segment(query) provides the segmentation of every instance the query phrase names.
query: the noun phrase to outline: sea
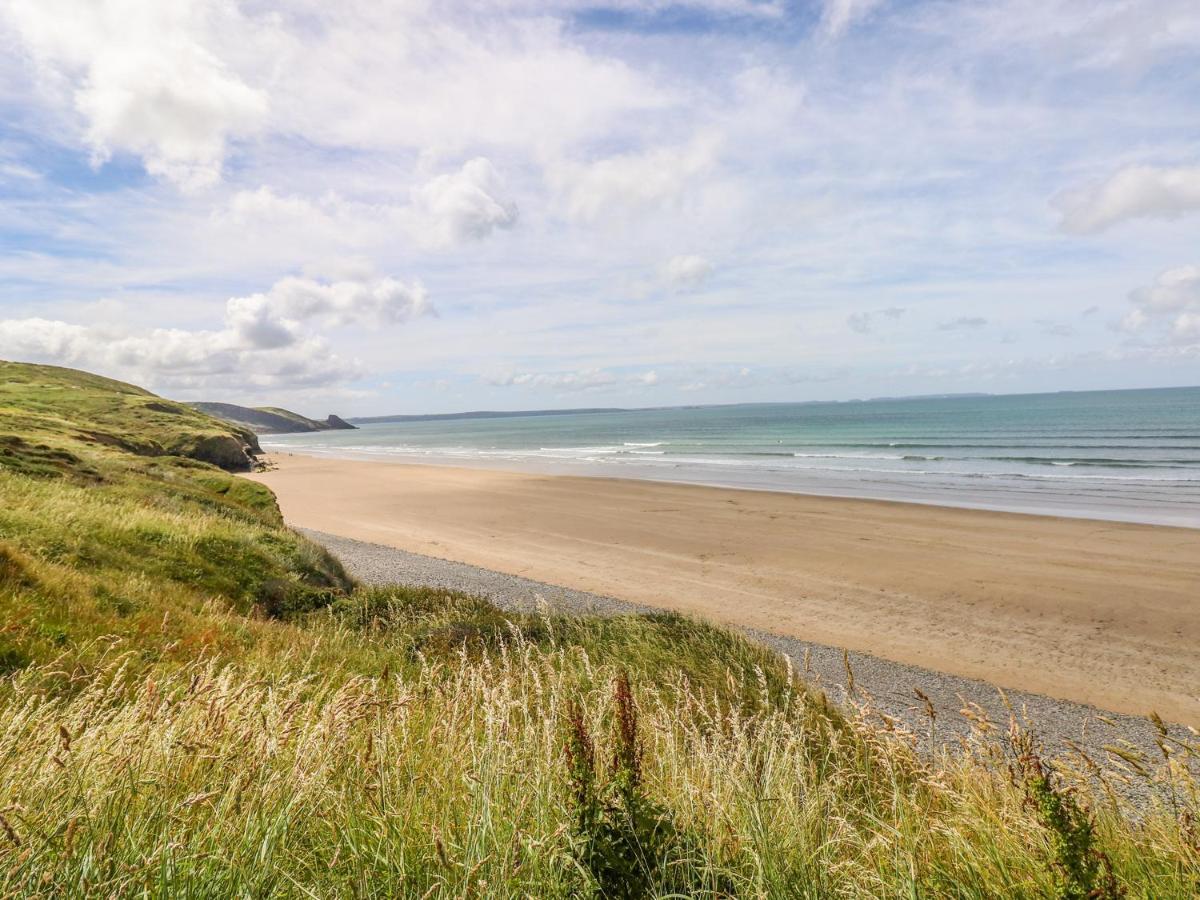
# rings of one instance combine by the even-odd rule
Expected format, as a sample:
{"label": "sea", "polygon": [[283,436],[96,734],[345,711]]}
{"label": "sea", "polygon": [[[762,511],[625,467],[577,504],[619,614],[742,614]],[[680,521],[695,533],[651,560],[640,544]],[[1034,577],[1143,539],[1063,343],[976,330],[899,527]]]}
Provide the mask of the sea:
{"label": "sea", "polygon": [[447,418],[361,424],[358,430],[264,436],[265,449],[397,462],[480,466],[546,473],[626,478],[833,496],[879,499],[1200,528],[1200,387],[1160,389],[732,405]]}

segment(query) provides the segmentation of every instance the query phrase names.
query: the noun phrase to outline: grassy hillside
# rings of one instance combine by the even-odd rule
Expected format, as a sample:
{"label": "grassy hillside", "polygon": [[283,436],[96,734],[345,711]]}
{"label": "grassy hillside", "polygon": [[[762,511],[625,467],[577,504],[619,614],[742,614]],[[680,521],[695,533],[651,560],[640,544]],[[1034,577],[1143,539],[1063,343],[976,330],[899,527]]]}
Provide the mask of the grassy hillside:
{"label": "grassy hillside", "polygon": [[[504,615],[481,600],[430,589],[357,590],[329,555],[284,527],[270,492],[193,457],[204,436],[235,436],[227,426],[128,386],[62,370],[5,365],[0,370],[0,439],[11,452],[0,467],[0,896],[413,896],[1192,897],[1200,887],[1200,797],[1185,768],[1197,749],[1165,740],[1162,760],[1127,759],[1124,773],[1098,776],[1083,757],[1058,770],[1044,763],[1030,734],[980,722],[976,743],[951,757],[922,755],[927,736],[901,734],[868,710],[851,716],[832,708],[770,653],[726,631],[672,615],[592,619]],[[1114,783],[1124,776],[1150,790],[1151,804],[1131,810]]]}
{"label": "grassy hillside", "polygon": [[227,403],[207,402],[197,402],[189,405],[200,411],[248,429],[259,434],[312,432],[329,430],[354,429],[352,425],[331,414],[325,421],[311,419],[294,412],[278,407],[264,407],[250,408]]}
{"label": "grassy hillside", "polygon": [[30,472],[72,469],[71,459],[90,459],[99,448],[112,448],[143,457],[178,456],[211,463],[231,471],[250,470],[253,455],[260,452],[255,435],[250,430],[230,425],[182,404],[164,400],[140,388],[95,375],[52,366],[0,362],[0,466]]}

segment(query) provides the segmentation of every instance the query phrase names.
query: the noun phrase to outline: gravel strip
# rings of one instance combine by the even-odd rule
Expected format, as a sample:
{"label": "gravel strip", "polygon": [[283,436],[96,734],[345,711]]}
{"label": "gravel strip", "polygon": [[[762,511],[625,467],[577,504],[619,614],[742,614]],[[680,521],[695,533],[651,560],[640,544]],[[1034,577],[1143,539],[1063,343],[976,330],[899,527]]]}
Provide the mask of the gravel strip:
{"label": "gravel strip", "polygon": [[[939,744],[955,744],[971,735],[971,719],[962,710],[982,715],[1002,729],[1007,728],[1011,708],[1036,731],[1048,750],[1068,749],[1067,741],[1073,741],[1099,763],[1111,759],[1103,745],[1127,745],[1147,755],[1152,764],[1161,759],[1155,726],[1146,718],[1107,712],[1092,706],[1021,691],[1002,691],[990,683],[903,664],[866,654],[751,629],[742,629],[745,634],[786,656],[810,684],[822,688],[835,703],[860,706],[869,700],[870,708],[898,720],[906,728]],[[501,609],[517,612],[550,610],[575,615],[614,615],[662,611],[657,609],[464,564],[305,529],[297,529],[338,556],[353,578],[371,585],[435,586],[484,597]],[[932,735],[924,701],[917,698],[916,689],[927,695],[937,715]],[[1195,736],[1185,726],[1171,725],[1172,736],[1194,742]]]}

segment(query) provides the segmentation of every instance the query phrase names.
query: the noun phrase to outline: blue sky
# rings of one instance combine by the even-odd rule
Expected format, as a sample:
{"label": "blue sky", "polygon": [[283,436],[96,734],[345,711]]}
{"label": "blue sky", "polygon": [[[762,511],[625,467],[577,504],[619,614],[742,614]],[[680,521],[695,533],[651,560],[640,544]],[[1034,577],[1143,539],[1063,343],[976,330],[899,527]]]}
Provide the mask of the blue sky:
{"label": "blue sky", "polygon": [[1200,7],[1191,0],[991,0],[987,2],[704,0],[369,2],[234,0],[4,0],[0,15],[0,357],[69,364],[138,382],[172,397],[289,405],[312,414],[853,398],[884,394],[1105,388],[1200,384]]}

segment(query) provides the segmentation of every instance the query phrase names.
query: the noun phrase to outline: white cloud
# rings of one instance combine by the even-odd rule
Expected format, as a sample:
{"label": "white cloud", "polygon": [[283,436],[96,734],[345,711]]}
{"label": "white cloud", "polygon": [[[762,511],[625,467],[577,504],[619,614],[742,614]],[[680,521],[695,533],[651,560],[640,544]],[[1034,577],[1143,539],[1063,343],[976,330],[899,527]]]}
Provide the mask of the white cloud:
{"label": "white cloud", "polygon": [[850,314],[847,318],[847,323],[851,330],[857,333],[866,334],[871,331],[871,314],[866,312],[857,312]]}
{"label": "white cloud", "polygon": [[[683,9],[696,10],[718,15],[775,19],[783,15],[785,11],[783,0],[605,0],[604,9],[617,9],[638,13],[653,13]],[[522,8],[543,12],[551,8],[569,11],[591,5],[578,0],[499,0],[499,5],[510,8]],[[497,5],[497,0],[488,0],[488,6]]]}
{"label": "white cloud", "polygon": [[1127,166],[1103,181],[1086,187],[1065,192],[1056,197],[1054,202],[1062,214],[1063,230],[1079,233],[1097,233],[1121,222],[1138,218],[1174,219],[1191,212],[1200,211],[1200,167],[1163,168],[1148,166]]}
{"label": "white cloud", "polygon": [[[1047,232],[1047,197],[1142,162],[1157,165],[1151,182],[1171,189],[1196,161],[1191,95],[1177,73],[1196,69],[1200,15],[1196,0],[1095,0],[1081,16],[1079,0],[1010,0],[961,4],[759,3],[748,0],[613,0],[623,12],[598,25],[576,0],[464,0],[455,3],[292,0],[9,0],[0,5],[0,97],[12,126],[0,140],[0,167],[9,195],[0,210],[0,320],[59,319],[85,326],[105,318],[81,305],[103,295],[127,304],[121,336],[146,337],[145,310],[186,336],[210,327],[225,343],[203,345],[215,357],[240,352],[281,359],[338,318],[300,320],[279,292],[244,290],[226,314],[191,300],[220,284],[267,286],[283,271],[330,282],[369,281],[373,272],[417,272],[444,304],[439,336],[399,353],[385,328],[354,328],[327,340],[343,354],[404,384],[447,377],[473,406],[490,394],[472,375],[489,358],[583,385],[588,366],[617,373],[656,372],[663,403],[688,382],[720,395],[725,382],[710,372],[677,378],[677,365],[753,364],[754,398],[921,391],[921,384],[867,386],[864,380],[916,357],[954,370],[965,353],[995,357],[1002,334],[1014,334],[1031,355],[1056,343],[1033,323],[1096,303],[1105,311],[1074,342],[1094,352],[1124,339],[1100,325],[1135,283],[1192,256],[1188,228],[1136,228],[1085,247]],[[669,291],[664,265],[676,254],[700,253],[720,266],[699,297]],[[821,371],[846,365],[838,387],[794,388],[763,373],[799,358]],[[126,177],[135,153],[185,184],[223,179],[197,195]],[[1145,339],[1180,340],[1185,311],[1152,316],[1135,304]],[[929,342],[929,329],[964,313],[1003,320],[1001,329],[934,333],[963,339]],[[95,145],[120,159],[112,178],[75,171],[93,126]],[[1073,226],[1110,227],[1114,203],[1083,198]],[[1148,383],[1153,377],[1132,362],[1102,375],[1078,369],[1079,381]],[[894,303],[921,321],[898,329],[879,310]],[[149,77],[133,83],[112,49],[121,46]],[[437,404],[417,391],[377,407]],[[93,84],[100,106],[80,106]],[[1162,381],[1191,379],[1182,366]]]}
{"label": "white cloud", "polygon": [[273,322],[294,325],[299,322],[314,320],[321,324],[346,325],[365,320],[381,324],[395,324],[416,316],[435,313],[424,288],[418,283],[411,286],[389,277],[365,281],[350,280],[326,283],[309,278],[288,277],[277,282],[268,292],[230,300],[228,307],[231,317],[235,310],[264,310],[264,315]]}
{"label": "white cloud", "polygon": [[755,387],[768,382],[789,381],[791,374],[783,370],[768,372],[757,371],[747,366],[703,366],[701,367],[689,367],[676,374],[682,381],[679,390],[689,393],[719,389],[729,389],[742,390]]}
{"label": "white cloud", "polygon": [[1131,300],[1148,314],[1169,314],[1183,311],[1196,307],[1200,308],[1200,266],[1182,266],[1162,272],[1150,286],[1137,289],[1131,295]]}
{"label": "white cloud", "polygon": [[587,391],[616,385],[620,379],[613,373],[596,368],[589,368],[577,371],[559,372],[511,372],[485,378],[487,383],[495,386],[543,388],[562,391]]}
{"label": "white cloud", "polygon": [[886,0],[825,0],[821,21],[821,27],[825,34],[835,38],[840,36],[853,26],[863,21],[886,2]]}
{"label": "white cloud", "polygon": [[1151,285],[1136,289],[1128,296],[1134,307],[1122,320],[1122,328],[1132,333],[1145,332],[1157,333],[1160,339],[1174,343],[1187,344],[1200,342],[1200,266],[1188,265],[1167,270],[1159,274]]}
{"label": "white cloud", "polygon": [[980,328],[987,325],[988,319],[978,316],[961,316],[954,319],[942,322],[938,326],[938,330],[963,330]]}
{"label": "white cloud", "polygon": [[392,278],[326,283],[304,278],[285,278],[264,293],[232,298],[226,304],[224,327],[218,330],[153,329],[140,331],[100,325],[86,326],[41,318],[0,320],[0,357],[53,362],[90,369],[150,384],[178,388],[242,389],[249,385],[267,388],[325,385],[347,380],[359,374],[359,367],[334,353],[325,337],[311,330],[356,324],[388,325],[434,311],[421,285],[408,286]]}
{"label": "white cloud", "polygon": [[458,172],[438,176],[416,189],[413,194],[414,206],[428,224],[428,232],[436,243],[447,245],[468,240],[478,240],[488,237],[494,230],[511,228],[516,224],[518,216],[517,206],[506,194],[502,178],[488,159],[480,157],[466,162]]}
{"label": "white cloud", "polygon": [[660,383],[660,376],[654,369],[635,374],[621,373],[595,367],[572,371],[542,372],[507,372],[488,376],[482,379],[487,384],[500,387],[521,387],[548,390],[562,393],[594,391],[633,387],[654,387]]}
{"label": "white cloud", "polygon": [[182,0],[178,2],[136,3],[125,0],[16,0],[7,6],[7,17],[47,78],[69,92],[74,108],[84,121],[85,140],[99,163],[118,150],[141,156],[148,171],[188,189],[210,185],[219,178],[229,139],[252,134],[264,124],[268,107],[266,93],[246,83],[215,54],[213,28],[218,22],[222,29],[247,28],[233,6],[211,0]]}
{"label": "white cloud", "polygon": [[661,276],[664,282],[670,287],[677,290],[691,289],[698,287],[708,280],[714,270],[713,264],[704,257],[697,255],[678,255],[670,259],[662,268]]}
{"label": "white cloud", "polygon": [[284,127],[325,144],[378,149],[414,148],[434,158],[469,153],[475,148],[515,148],[537,154],[557,153],[587,139],[606,135],[627,114],[662,108],[668,99],[654,81],[612,55],[591,53],[567,32],[567,23],[539,9],[507,16],[491,2],[473,9],[455,4],[374,2],[370,0],[346,0],[335,5],[310,3],[302,15],[305,27],[282,27],[269,45],[273,64],[285,75],[272,82],[272,105]]}
{"label": "white cloud", "polygon": [[336,209],[340,204],[340,199],[334,194],[327,195],[321,203],[296,195],[280,195],[271,187],[264,185],[254,190],[241,190],[234,194],[228,205],[228,213],[231,219],[238,224],[258,222],[278,223],[293,220],[304,220],[323,219],[329,216],[328,207]]}
{"label": "white cloud", "polygon": [[81,358],[84,354],[90,329],[83,326],[38,317],[25,319],[0,321],[0,351],[6,359],[38,359],[45,358],[64,361],[71,361]]}
{"label": "white cloud", "polygon": [[1200,343],[1200,313],[1183,313],[1177,317],[1172,325],[1172,335],[1174,339],[1181,343],[1187,344]]}
{"label": "white cloud", "polygon": [[700,138],[685,146],[661,147],[641,152],[615,155],[588,164],[564,163],[551,167],[548,172],[550,182],[564,198],[565,210],[571,220],[590,223],[612,219],[623,220],[633,215],[681,205],[698,178],[712,170],[716,161],[716,142],[710,138]]}
{"label": "white cloud", "polygon": [[423,181],[408,191],[408,202],[357,202],[329,189],[318,197],[282,193],[270,186],[240,190],[209,218],[217,228],[234,228],[253,233],[258,244],[278,245],[283,252],[293,249],[308,260],[315,254],[327,255],[333,247],[352,254],[377,246],[394,244],[398,233],[408,238],[412,247],[424,249],[445,249],[485,239],[495,231],[515,227],[519,212],[491,161],[478,156],[457,170]]}
{"label": "white cloud", "polygon": [[1177,52],[1194,50],[1200,35],[1200,11],[1193,0],[1086,0],[997,0],[988,3],[928,4],[912,7],[907,12],[917,27],[957,39],[963,47],[975,50],[999,51],[1007,57],[1015,50],[1030,49],[1056,69],[1086,69],[1091,76],[1104,69],[1120,69],[1122,78],[1140,67],[1161,65]]}
{"label": "white cloud", "polygon": [[173,389],[186,388],[241,389],[249,385],[289,388],[336,383],[358,375],[358,367],[333,353],[326,342],[316,337],[294,341],[282,347],[265,347],[246,342],[243,335],[231,328],[218,331],[190,331],[179,329],[155,329],[132,333],[102,326],[83,326],[62,321],[32,318],[0,321],[0,356],[13,359],[49,362],[88,369],[141,383]]}
{"label": "white cloud", "polygon": [[637,402],[637,398],[644,397],[646,389],[677,391],[687,394],[706,391],[740,391],[771,386],[789,390],[799,385],[829,382],[846,373],[837,367],[824,367],[816,371],[807,371],[789,367],[752,367],[744,365],[668,365],[665,371],[654,368],[639,372],[597,367],[568,371],[532,372],[507,372],[480,378],[483,383],[491,386],[539,389],[564,395],[576,392],[596,392],[619,398],[617,402]]}
{"label": "white cloud", "polygon": [[[0,18],[36,65],[46,111],[69,108],[98,163],[119,151],[137,154],[151,173],[192,189],[218,181],[232,145],[243,138],[279,135],[323,148],[415,151],[431,159],[474,152],[481,146],[514,148],[537,155],[558,154],[592,138],[603,137],[628,114],[665,108],[673,99],[650,78],[613,56],[589,52],[542,8],[506,16],[489,3],[474,11],[421,2],[393,4],[348,0],[333,7],[320,3],[238,3],[227,0],[17,0],[0,6]],[[711,0],[707,5],[746,13],[774,6],[747,0]]]}
{"label": "white cloud", "polygon": [[873,329],[873,324],[876,317],[881,316],[891,319],[898,319],[907,312],[907,308],[897,307],[889,307],[881,309],[851,313],[847,318],[847,324],[852,331],[862,334],[870,333]]}
{"label": "white cloud", "polygon": [[7,162],[0,160],[0,184],[7,183],[35,182],[40,181],[42,177],[40,173],[28,166]]}
{"label": "white cloud", "polygon": [[232,333],[236,334],[242,344],[255,349],[274,349],[295,343],[299,338],[297,323],[281,318],[264,295],[254,295],[249,297],[231,298],[227,304],[226,322]]}
{"label": "white cloud", "polygon": [[352,256],[357,257],[395,244],[398,236],[407,236],[414,247],[434,242],[431,223],[408,205],[354,202],[329,188],[316,197],[282,192],[267,184],[254,189],[239,190],[224,204],[211,212],[208,218],[213,238],[240,246],[251,245],[255,255],[280,267],[322,267]]}

